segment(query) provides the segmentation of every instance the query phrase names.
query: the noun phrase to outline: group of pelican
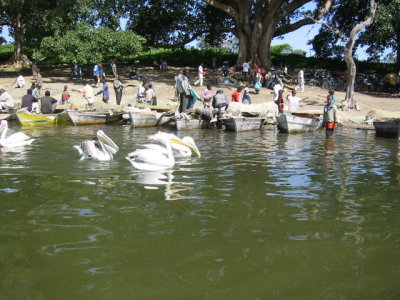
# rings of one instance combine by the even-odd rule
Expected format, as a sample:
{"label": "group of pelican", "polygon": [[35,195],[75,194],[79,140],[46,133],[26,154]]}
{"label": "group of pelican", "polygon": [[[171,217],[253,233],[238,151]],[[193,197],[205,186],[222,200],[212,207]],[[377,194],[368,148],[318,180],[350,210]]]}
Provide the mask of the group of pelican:
{"label": "group of pelican", "polygon": [[187,136],[181,139],[175,135],[159,131],[159,132],[147,138],[153,143],[143,145],[144,149],[138,149],[128,154],[126,158],[135,168],[142,170],[153,171],[167,169],[173,167],[175,163],[175,157],[189,157],[193,154],[199,157],[201,156],[200,152],[192,138]]}
{"label": "group of pelican", "polygon": [[[151,143],[144,144],[142,148],[129,153],[126,158],[136,169],[152,171],[168,169],[173,167],[175,163],[175,158],[189,157],[193,155],[200,157],[200,152],[192,138],[188,136],[181,138],[173,134],[159,131],[158,133],[149,136],[148,138]],[[119,151],[119,148],[112,139],[107,136],[102,130],[96,132],[96,137],[92,140],[85,140],[79,145],[74,146],[80,155],[82,160],[87,158],[102,161],[108,161],[113,160],[113,156]],[[18,132],[7,136],[8,126],[7,121],[3,120],[0,123],[0,147],[9,148],[13,148],[30,144],[35,141],[22,132]]]}
{"label": "group of pelican", "polygon": [[[192,138],[187,136],[182,139],[173,134],[162,132],[161,131],[157,133],[148,137],[148,138],[152,143],[144,144],[142,149],[138,149],[128,154],[126,158],[134,167],[141,170],[152,171],[172,168],[175,163],[175,157],[189,157],[193,154],[200,156],[200,152]],[[74,146],[78,151],[81,156],[81,159],[89,158],[102,161],[112,160],[114,155],[119,149],[117,145],[101,130],[97,132],[97,140],[85,140],[79,145]]]}

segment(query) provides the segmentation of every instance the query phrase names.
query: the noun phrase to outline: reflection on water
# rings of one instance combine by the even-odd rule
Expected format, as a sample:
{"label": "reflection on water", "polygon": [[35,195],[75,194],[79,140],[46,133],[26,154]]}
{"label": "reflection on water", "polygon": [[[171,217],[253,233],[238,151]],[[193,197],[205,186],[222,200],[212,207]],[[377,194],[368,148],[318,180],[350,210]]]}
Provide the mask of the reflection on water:
{"label": "reflection on water", "polygon": [[[0,281],[5,299],[33,298],[38,299],[78,298],[87,299],[131,299],[175,299],[178,291],[182,298],[228,299],[301,298],[376,298],[389,298],[398,292],[397,276],[400,268],[399,208],[400,170],[398,141],[375,138],[374,132],[339,129],[331,139],[325,139],[324,133],[283,135],[270,127],[262,131],[231,133],[214,130],[196,130],[183,133],[194,138],[202,154],[200,158],[179,159],[171,170],[156,172],[145,172],[134,169],[123,157],[148,140],[147,136],[156,132],[156,128],[132,130],[129,126],[83,127],[55,127],[20,129],[37,139],[33,144],[17,151],[1,151],[0,222],[1,243],[0,248]],[[120,150],[112,162],[81,161],[72,146],[93,135],[100,128],[116,142]]]}

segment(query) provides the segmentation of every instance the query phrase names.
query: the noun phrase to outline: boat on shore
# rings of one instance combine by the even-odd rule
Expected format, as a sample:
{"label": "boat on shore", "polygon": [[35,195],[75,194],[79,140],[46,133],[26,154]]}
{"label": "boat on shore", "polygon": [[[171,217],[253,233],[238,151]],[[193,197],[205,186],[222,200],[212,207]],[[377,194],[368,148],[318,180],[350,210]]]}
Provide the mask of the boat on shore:
{"label": "boat on shore", "polygon": [[66,111],[62,111],[58,112],[51,114],[38,114],[29,112],[26,110],[20,110],[16,112],[16,117],[19,122],[22,126],[55,125],[63,125],[70,124],[71,120]]}
{"label": "boat on shore", "polygon": [[98,112],[78,111],[68,110],[67,113],[70,118],[70,119],[75,126],[82,125],[108,124],[114,122],[115,122],[121,119],[122,113],[116,112]]}
{"label": "boat on shore", "polygon": [[393,138],[400,138],[400,119],[392,119],[388,120],[375,120],[374,119],[373,124],[376,134],[376,136],[382,137]]}
{"label": "boat on shore", "polygon": [[206,121],[202,120],[194,119],[179,118],[179,119],[172,117],[169,121],[164,124],[170,126],[173,128],[179,131],[185,130],[200,129],[208,129],[214,127],[215,122]]}
{"label": "boat on shore", "polygon": [[153,105],[143,104],[140,103],[135,105],[135,107],[142,109],[148,109],[152,111],[162,112],[175,111],[177,110],[179,106],[178,104],[176,105]]}
{"label": "boat on shore", "polygon": [[130,111],[129,114],[131,125],[133,128],[146,127],[151,127],[160,126],[165,124],[170,121],[171,117],[171,116],[167,115],[167,114],[155,111]]}
{"label": "boat on shore", "polygon": [[323,122],[321,115],[323,113],[317,112],[303,112],[299,111],[297,112],[285,113],[277,117],[277,126],[280,132],[284,133],[305,132],[312,132],[318,129],[322,128]]}
{"label": "boat on shore", "polygon": [[263,125],[265,120],[264,118],[252,117],[232,117],[230,118],[224,118],[220,119],[225,127],[226,130],[236,132],[253,130],[257,130],[261,129]]}

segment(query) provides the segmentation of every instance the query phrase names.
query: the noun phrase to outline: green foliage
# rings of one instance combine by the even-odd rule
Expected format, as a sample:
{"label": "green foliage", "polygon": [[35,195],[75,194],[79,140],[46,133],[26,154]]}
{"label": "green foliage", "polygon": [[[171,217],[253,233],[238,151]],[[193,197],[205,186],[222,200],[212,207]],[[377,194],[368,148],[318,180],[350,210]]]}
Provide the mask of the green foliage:
{"label": "green foliage", "polygon": [[217,58],[217,64],[221,65],[223,61],[229,61],[232,65],[237,58],[237,54],[234,54],[227,49],[217,49],[219,50],[211,49],[202,50],[194,49],[153,49],[149,51],[142,53],[131,59],[134,60],[139,60],[141,64],[150,65],[155,60],[163,59],[167,61],[169,65],[180,66],[198,66],[202,62],[207,66],[211,65],[212,60],[213,56]]}
{"label": "green foliage", "polygon": [[271,46],[271,54],[274,55],[280,55],[289,54],[293,53],[293,49],[291,45],[287,44],[279,44],[281,45],[277,45]]}
{"label": "green foliage", "polygon": [[74,62],[81,64],[95,63],[113,57],[118,57],[138,54],[142,49],[142,45],[146,40],[130,31],[114,31],[108,28],[96,28],[85,23],[78,23],[75,30],[68,31],[62,36],[57,34],[53,37],[47,37],[42,40],[40,47],[33,55],[34,59],[38,61],[50,61],[62,63],[69,63]]}
{"label": "green foliage", "polygon": [[5,44],[7,45],[0,45],[0,62],[4,62],[12,56],[14,49],[14,45],[10,44]]}

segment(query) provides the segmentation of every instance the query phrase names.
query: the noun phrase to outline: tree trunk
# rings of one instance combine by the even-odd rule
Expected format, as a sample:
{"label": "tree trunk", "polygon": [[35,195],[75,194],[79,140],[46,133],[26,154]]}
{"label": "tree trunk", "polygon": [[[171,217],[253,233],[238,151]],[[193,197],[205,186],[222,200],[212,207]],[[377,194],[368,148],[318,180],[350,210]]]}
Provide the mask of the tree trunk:
{"label": "tree trunk", "polygon": [[399,76],[400,74],[400,35],[397,40],[398,42],[397,41],[396,62],[396,71]]}
{"label": "tree trunk", "polygon": [[345,53],[345,60],[348,72],[347,77],[346,97],[345,99],[347,108],[352,107],[358,109],[358,105],[357,101],[354,97],[354,87],[356,75],[356,65],[353,58],[353,53],[352,49],[354,43],[349,42],[346,46]]}
{"label": "tree trunk", "polygon": [[28,67],[31,65],[31,61],[27,58],[27,56],[23,54],[22,49],[22,47],[24,39],[24,29],[23,27],[21,11],[18,9],[12,21],[11,25],[14,31],[15,46],[13,55],[8,61],[8,63],[15,65],[17,67]]}

